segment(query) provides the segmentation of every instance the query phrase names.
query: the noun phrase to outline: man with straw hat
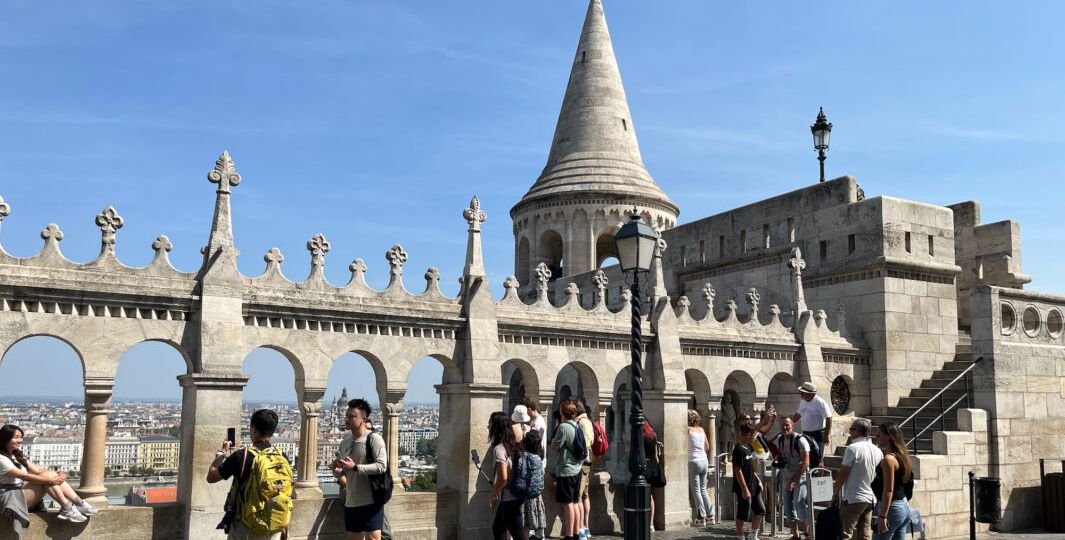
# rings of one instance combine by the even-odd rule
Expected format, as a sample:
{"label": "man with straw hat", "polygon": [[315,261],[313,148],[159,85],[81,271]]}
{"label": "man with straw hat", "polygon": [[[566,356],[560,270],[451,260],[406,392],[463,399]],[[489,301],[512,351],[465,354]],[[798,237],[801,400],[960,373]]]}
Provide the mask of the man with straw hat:
{"label": "man with straw hat", "polygon": [[817,394],[817,387],[811,382],[804,382],[798,388],[801,397],[798,407],[798,411],[791,417],[796,421],[801,421],[801,431],[818,444],[819,463],[811,463],[810,467],[824,467],[823,457],[826,443],[830,442],[831,428],[831,409],[826,401]]}

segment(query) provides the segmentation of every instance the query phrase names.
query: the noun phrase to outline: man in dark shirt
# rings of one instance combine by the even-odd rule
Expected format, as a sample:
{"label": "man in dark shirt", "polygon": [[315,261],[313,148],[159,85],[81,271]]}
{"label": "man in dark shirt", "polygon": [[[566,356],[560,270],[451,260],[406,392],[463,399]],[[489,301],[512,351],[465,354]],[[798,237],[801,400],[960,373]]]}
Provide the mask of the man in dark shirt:
{"label": "man in dark shirt", "polygon": [[[760,527],[765,510],[761,495],[763,488],[761,480],[755,470],[755,464],[757,460],[751,445],[755,436],[755,429],[745,424],[740,426],[740,441],[733,450],[732,458],[734,475],[733,480],[733,490],[737,498],[737,508],[735,521],[736,529],[741,540],[757,540],[757,532]],[[752,526],[749,538],[744,532],[744,521],[750,521]]]}
{"label": "man in dark shirt", "polygon": [[[222,449],[216,453],[215,459],[209,467],[207,482],[214,483],[234,477],[238,487],[237,492],[243,489],[242,485],[251,474],[254,458],[251,454],[244,451],[234,451],[229,440],[223,443]],[[277,428],[278,416],[276,412],[268,409],[260,409],[253,413],[250,420],[249,432],[254,448],[261,450],[271,447],[270,440]],[[282,532],[269,536],[261,536],[252,534],[240,519],[232,519],[227,537],[231,540],[281,540]],[[227,518],[232,518],[227,511]]]}

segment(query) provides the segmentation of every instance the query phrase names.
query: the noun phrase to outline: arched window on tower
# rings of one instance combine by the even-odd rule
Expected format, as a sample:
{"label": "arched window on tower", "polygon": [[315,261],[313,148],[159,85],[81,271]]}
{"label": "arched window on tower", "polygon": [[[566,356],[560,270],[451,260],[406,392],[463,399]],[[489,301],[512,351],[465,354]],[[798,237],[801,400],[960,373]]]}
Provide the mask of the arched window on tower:
{"label": "arched window on tower", "polygon": [[523,236],[519,239],[516,255],[516,262],[515,273],[520,285],[525,286],[529,281],[531,272],[530,261],[530,244],[527,237]]}
{"label": "arched window on tower", "polygon": [[613,265],[618,264],[616,246],[614,239],[616,233],[619,227],[613,226],[602,230],[598,233],[595,247],[596,267],[600,268]]}
{"label": "arched window on tower", "polygon": [[551,282],[564,275],[564,267],[563,262],[564,246],[562,237],[557,231],[549,230],[541,234],[538,244],[538,257],[540,261],[545,263],[551,269]]}

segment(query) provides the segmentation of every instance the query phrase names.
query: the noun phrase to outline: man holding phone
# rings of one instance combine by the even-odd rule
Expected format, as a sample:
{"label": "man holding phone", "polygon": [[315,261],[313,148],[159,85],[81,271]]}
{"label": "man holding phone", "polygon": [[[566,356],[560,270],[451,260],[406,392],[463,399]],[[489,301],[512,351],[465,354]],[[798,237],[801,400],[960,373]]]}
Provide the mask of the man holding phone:
{"label": "man holding phone", "polygon": [[[234,492],[241,493],[247,480],[251,477],[255,458],[250,451],[233,452],[236,436],[236,429],[230,428],[227,433],[227,437],[210,466],[206,479],[208,483],[214,483],[231,478],[238,484]],[[261,409],[254,412],[250,419],[249,431],[253,449],[262,452],[272,447],[270,440],[277,428],[278,416],[274,410]],[[227,532],[229,540],[282,540],[284,530],[268,535],[255,535],[242,520],[237,518],[241,509],[232,507],[227,503],[226,514],[219,526]]]}

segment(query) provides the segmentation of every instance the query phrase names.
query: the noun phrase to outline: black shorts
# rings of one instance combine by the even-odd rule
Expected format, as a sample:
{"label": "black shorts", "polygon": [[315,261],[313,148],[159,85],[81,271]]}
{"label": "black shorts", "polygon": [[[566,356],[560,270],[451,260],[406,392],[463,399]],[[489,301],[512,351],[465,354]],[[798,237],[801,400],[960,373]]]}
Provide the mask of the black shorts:
{"label": "black shorts", "polygon": [[355,507],[345,507],[344,514],[345,530],[348,532],[370,532],[377,531],[382,529],[384,516],[383,505],[373,504]]}
{"label": "black shorts", "polygon": [[750,500],[743,498],[741,494],[736,494],[737,507],[736,516],[736,521],[753,521],[753,516],[758,516],[765,515],[766,512],[760,489],[757,491],[752,491],[752,496]]}
{"label": "black shorts", "polygon": [[562,504],[571,504],[580,502],[580,484],[582,475],[579,472],[577,475],[565,477],[556,477],[556,502]]}

